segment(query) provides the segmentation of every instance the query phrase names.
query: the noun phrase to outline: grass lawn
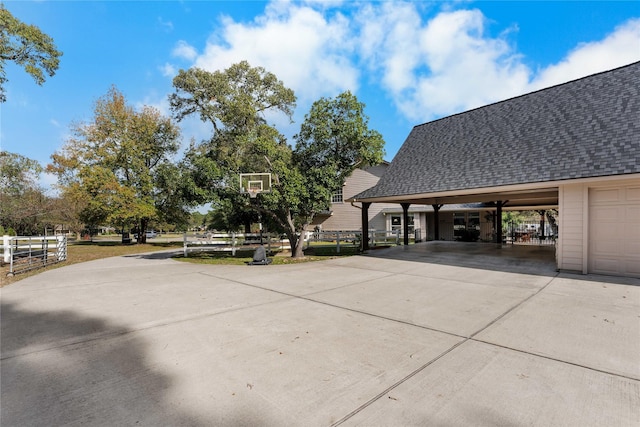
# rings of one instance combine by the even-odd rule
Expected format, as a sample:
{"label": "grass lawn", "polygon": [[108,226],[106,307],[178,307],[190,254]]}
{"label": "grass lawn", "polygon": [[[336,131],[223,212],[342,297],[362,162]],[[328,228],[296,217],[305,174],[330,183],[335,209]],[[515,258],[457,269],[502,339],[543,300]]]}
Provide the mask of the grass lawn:
{"label": "grass lawn", "polygon": [[[0,287],[2,287],[47,270],[63,267],[68,265],[110,257],[157,251],[173,248],[182,248],[182,242],[136,244],[124,245],[118,242],[108,241],[85,242],[69,243],[67,253],[67,261],[8,277],[9,264],[0,266]],[[207,264],[243,265],[252,260],[253,250],[239,250],[234,257],[227,253],[215,253],[211,252],[191,253],[187,259],[180,255],[173,258],[178,261]],[[336,255],[335,248],[324,247],[306,249],[304,258],[291,258],[290,253],[279,253],[272,257],[274,265],[293,264],[301,262],[320,261],[335,258],[339,256],[349,256],[357,253],[356,248],[341,247],[341,253]]]}

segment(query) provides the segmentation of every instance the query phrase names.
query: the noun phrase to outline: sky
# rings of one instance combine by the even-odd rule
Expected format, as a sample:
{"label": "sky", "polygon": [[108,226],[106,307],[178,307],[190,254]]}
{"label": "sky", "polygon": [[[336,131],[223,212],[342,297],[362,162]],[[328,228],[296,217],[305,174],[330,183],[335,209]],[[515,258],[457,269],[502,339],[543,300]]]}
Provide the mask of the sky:
{"label": "sky", "polygon": [[[313,101],[351,90],[365,106],[370,128],[380,131],[386,142],[386,159],[391,161],[413,126],[610,69],[640,61],[640,1],[338,1],[24,1],[3,0],[3,4],[18,20],[35,25],[53,38],[62,55],[58,72],[39,87],[25,71],[11,63],[5,65],[7,102],[0,104],[0,149],[33,158],[46,166],[52,154],[63,146],[74,124],[92,121],[94,102],[115,85],[136,109],[146,105],[156,107],[166,116],[171,116],[167,96],[173,92],[172,79],[179,70],[196,66],[211,71],[222,70],[244,59],[273,73],[298,96],[293,124],[280,115],[267,117],[291,142]],[[183,147],[192,139],[200,141],[211,135],[211,126],[194,118],[181,121]],[[48,187],[56,181],[53,176],[43,175],[42,184]]]}

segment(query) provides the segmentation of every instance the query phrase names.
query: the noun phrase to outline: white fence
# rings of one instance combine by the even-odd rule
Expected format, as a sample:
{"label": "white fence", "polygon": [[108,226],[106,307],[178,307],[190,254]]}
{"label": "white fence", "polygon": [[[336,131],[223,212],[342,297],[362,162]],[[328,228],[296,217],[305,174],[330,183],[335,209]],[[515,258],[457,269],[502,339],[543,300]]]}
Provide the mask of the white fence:
{"label": "white fence", "polygon": [[198,236],[190,240],[186,233],[184,234],[183,243],[184,256],[187,257],[189,252],[199,251],[204,252],[231,252],[234,256],[238,250],[251,250],[262,244],[266,246],[268,253],[274,250],[290,249],[288,240],[284,239],[277,235],[268,233],[258,234],[250,233],[248,234],[231,232],[233,233],[208,233]]}
{"label": "white fence", "polygon": [[[253,250],[261,244],[260,234],[233,233],[208,233],[195,236],[188,236],[185,232],[183,246],[184,256],[187,257],[189,252],[230,252],[234,255],[241,250]],[[345,230],[341,231],[306,231],[303,243],[305,249],[316,247],[333,247],[339,255],[341,248],[361,248],[362,242],[362,232],[358,230]],[[404,236],[400,230],[384,231],[368,230],[369,247],[395,245],[403,244]],[[290,250],[289,241],[276,234],[263,233],[262,238],[262,243],[266,248],[268,252],[279,250]],[[422,240],[421,230],[417,228],[410,238],[417,243]]]}
{"label": "white fence", "polygon": [[64,261],[67,259],[67,241],[66,236],[9,236],[5,235],[2,240],[3,264],[10,264],[9,275],[12,275]]}

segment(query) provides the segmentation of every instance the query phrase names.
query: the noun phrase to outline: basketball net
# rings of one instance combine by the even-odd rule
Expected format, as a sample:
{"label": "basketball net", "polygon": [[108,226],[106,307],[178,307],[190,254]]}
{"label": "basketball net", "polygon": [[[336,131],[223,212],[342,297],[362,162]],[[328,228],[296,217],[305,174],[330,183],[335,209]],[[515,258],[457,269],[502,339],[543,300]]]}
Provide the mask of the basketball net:
{"label": "basketball net", "polygon": [[258,192],[259,191],[250,189],[247,191],[250,197],[250,198],[255,199],[257,196]]}

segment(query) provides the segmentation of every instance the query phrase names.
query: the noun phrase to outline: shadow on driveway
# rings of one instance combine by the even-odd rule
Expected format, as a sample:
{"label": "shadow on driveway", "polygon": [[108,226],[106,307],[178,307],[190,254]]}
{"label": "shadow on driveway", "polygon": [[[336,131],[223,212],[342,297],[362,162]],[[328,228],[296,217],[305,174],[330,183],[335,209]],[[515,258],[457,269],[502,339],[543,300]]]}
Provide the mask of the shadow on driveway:
{"label": "shadow on driveway", "polygon": [[88,317],[69,311],[36,312],[23,310],[12,304],[2,304],[1,347],[1,417],[3,425],[40,425],[46,420],[47,425],[109,424],[113,419],[131,426],[141,422],[151,425],[205,425],[187,414],[181,412],[175,402],[168,401],[166,394],[173,380],[147,363],[145,341],[131,331],[94,317]]}

